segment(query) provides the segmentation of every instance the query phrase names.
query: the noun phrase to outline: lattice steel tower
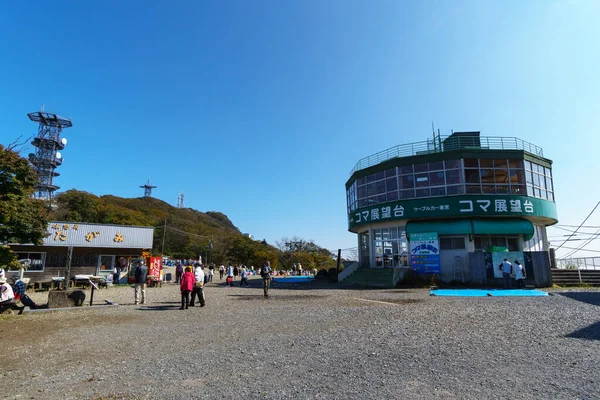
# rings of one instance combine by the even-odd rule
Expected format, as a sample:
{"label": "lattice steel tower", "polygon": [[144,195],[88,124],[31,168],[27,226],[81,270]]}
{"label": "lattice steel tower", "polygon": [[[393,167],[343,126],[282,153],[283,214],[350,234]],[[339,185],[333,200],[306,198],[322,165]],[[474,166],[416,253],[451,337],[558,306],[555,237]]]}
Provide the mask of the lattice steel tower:
{"label": "lattice steel tower", "polygon": [[140,188],[144,188],[144,197],[151,197],[152,191],[153,188],[157,188],[157,186],[154,186],[150,185],[150,181],[149,178],[147,184],[139,186]]}
{"label": "lattice steel tower", "polygon": [[59,116],[53,113],[48,113],[41,111],[27,114],[31,121],[38,123],[38,134],[31,143],[36,148],[35,153],[29,154],[29,160],[36,171],[39,179],[34,196],[36,198],[50,200],[53,196],[53,194],[59,187],[53,184],[53,178],[60,175],[55,169],[62,164],[63,158],[59,150],[63,150],[67,142],[65,138],[59,138],[63,128],[67,128],[72,126],[71,120]]}

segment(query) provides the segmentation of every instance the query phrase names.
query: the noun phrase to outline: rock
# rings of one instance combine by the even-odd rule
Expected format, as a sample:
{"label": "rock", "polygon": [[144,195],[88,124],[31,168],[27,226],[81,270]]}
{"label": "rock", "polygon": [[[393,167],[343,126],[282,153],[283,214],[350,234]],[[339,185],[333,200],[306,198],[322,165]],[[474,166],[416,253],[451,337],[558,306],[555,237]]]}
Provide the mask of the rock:
{"label": "rock", "polygon": [[51,290],[48,294],[48,308],[62,308],[69,307],[82,306],[84,301],[86,297],[84,292],[81,290]]}

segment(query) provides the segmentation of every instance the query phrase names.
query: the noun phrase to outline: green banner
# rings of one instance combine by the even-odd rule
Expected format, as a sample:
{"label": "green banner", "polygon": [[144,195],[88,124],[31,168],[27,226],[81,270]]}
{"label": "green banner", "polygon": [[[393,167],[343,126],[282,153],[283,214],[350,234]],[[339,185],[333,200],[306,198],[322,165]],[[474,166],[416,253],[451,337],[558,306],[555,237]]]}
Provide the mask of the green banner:
{"label": "green banner", "polygon": [[541,217],[549,219],[548,224],[557,223],[557,217],[556,206],[554,202],[526,196],[498,195],[479,195],[475,196],[460,196],[433,198],[399,201],[379,204],[375,206],[361,208],[348,215],[349,221],[349,228],[367,224],[397,220],[443,218],[484,217],[497,217],[501,216],[522,217]]}

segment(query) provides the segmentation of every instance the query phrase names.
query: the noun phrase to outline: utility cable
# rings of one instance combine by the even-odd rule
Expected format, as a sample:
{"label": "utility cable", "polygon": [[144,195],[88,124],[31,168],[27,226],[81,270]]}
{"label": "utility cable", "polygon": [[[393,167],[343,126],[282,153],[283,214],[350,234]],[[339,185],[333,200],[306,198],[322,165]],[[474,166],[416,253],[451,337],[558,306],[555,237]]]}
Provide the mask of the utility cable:
{"label": "utility cable", "polygon": [[584,220],[570,236],[559,246],[555,249],[555,251],[559,250],[567,241],[570,238],[580,229],[594,212],[599,205],[600,205],[600,200],[596,205]]}

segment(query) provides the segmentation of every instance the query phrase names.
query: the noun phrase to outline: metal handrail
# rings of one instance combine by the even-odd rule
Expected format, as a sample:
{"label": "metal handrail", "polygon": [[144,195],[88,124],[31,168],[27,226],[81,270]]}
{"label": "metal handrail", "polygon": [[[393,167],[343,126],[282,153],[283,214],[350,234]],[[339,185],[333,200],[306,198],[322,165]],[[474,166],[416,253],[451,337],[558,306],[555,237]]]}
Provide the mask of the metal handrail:
{"label": "metal handrail", "polygon": [[435,140],[428,140],[420,142],[398,145],[379,152],[359,160],[350,173],[350,176],[357,171],[376,165],[384,161],[394,158],[436,153],[460,149],[481,149],[504,150],[523,150],[535,155],[543,157],[543,148],[515,137],[491,137],[486,136],[476,137],[467,136],[463,137],[459,136],[454,136],[447,143],[446,140],[452,136],[441,136]]}

